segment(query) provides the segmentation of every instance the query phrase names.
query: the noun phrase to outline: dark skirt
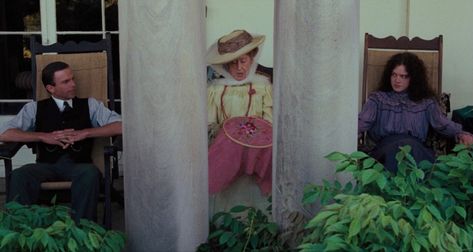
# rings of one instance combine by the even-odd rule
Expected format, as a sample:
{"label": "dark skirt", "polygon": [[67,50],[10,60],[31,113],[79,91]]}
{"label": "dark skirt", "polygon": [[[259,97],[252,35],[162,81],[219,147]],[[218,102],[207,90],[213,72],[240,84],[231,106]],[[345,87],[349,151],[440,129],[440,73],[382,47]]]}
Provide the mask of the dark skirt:
{"label": "dark skirt", "polygon": [[435,160],[435,155],[433,150],[425,146],[418,138],[408,135],[392,135],[382,139],[382,140],[377,143],[375,148],[371,151],[370,155],[376,159],[384,165],[386,169],[392,172],[397,172],[397,161],[395,157],[399,151],[399,147],[407,145],[411,145],[411,154],[416,162],[418,163],[423,160],[430,161],[432,164]]}

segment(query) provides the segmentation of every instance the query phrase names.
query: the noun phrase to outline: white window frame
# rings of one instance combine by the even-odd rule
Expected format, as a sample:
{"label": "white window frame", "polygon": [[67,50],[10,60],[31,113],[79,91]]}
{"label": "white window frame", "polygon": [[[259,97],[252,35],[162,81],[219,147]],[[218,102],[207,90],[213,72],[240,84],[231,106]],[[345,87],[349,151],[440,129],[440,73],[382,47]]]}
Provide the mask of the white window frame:
{"label": "white window frame", "polygon": [[[106,33],[105,14],[105,0],[101,0],[101,31],[57,31],[56,0],[38,0],[40,5],[41,31],[0,31],[0,35],[41,35],[43,45],[48,45],[56,43],[58,35],[70,35],[91,34],[102,35],[102,38],[105,38]],[[11,103],[28,102],[33,99],[0,99],[0,103]],[[107,31],[113,34],[119,34],[119,30],[114,31]]]}

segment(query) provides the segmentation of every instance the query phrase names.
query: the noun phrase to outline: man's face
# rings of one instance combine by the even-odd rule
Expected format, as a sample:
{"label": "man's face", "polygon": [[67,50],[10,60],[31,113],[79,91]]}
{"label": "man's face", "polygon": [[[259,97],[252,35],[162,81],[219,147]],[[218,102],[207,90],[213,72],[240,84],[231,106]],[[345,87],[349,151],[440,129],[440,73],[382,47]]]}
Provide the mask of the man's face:
{"label": "man's face", "polygon": [[75,97],[75,91],[76,85],[74,81],[73,71],[69,68],[67,68],[62,70],[54,72],[54,84],[56,85],[47,85],[46,87],[50,94],[59,99],[67,100]]}

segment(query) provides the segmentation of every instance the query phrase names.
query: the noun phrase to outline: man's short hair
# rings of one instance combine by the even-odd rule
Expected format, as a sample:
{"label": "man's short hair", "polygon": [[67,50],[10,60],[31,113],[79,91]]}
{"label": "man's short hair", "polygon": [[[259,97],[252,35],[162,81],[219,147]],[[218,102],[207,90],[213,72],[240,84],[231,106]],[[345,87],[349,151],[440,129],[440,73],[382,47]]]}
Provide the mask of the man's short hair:
{"label": "man's short hair", "polygon": [[70,67],[67,63],[61,61],[57,61],[49,64],[47,66],[43,68],[42,73],[42,80],[43,84],[46,88],[47,85],[55,85],[54,80],[54,76],[55,72],[63,70]]}

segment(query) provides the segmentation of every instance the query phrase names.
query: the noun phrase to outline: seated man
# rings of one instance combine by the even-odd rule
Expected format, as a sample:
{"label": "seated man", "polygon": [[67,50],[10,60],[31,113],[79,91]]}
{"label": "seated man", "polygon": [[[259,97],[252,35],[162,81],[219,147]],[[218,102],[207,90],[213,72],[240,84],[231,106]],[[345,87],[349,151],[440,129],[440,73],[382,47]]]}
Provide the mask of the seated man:
{"label": "seated man", "polygon": [[71,195],[73,217],[75,221],[85,218],[95,221],[98,200],[100,172],[97,167],[93,165],[91,160],[92,138],[118,135],[122,133],[121,117],[115,112],[109,110],[100,102],[93,98],[75,98],[75,84],[72,69],[65,62],[52,62],[42,70],[42,81],[51,98],[27,103],[15,117],[0,128],[0,141],[7,142],[37,142],[37,163],[25,165],[13,171],[7,201],[14,200],[22,204],[33,204],[39,199],[40,185],[43,181],[58,180],[72,180]]}

